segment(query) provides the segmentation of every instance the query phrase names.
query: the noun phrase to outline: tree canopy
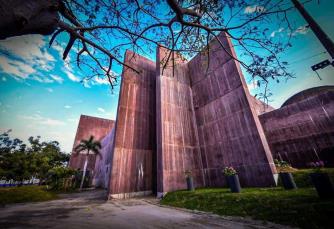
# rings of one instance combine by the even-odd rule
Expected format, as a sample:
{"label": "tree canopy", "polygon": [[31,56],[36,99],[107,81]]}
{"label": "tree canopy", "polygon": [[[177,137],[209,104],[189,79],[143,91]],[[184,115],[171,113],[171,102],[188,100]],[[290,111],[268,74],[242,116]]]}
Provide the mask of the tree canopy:
{"label": "tree canopy", "polygon": [[[63,59],[67,58],[71,49],[76,51],[76,63],[79,67],[88,69],[90,73],[85,79],[90,79],[94,77],[107,77],[112,87],[115,83],[116,77],[112,70],[112,64],[117,63],[133,69],[122,61],[124,49],[131,49],[141,53],[154,52],[157,45],[167,48],[171,53],[168,58],[172,58],[173,51],[179,52],[186,57],[191,57],[205,49],[212,38],[216,38],[228,55],[237,60],[253,78],[258,77],[258,84],[268,84],[269,79],[277,80],[291,78],[292,74],[287,70],[287,64],[279,55],[291,45],[290,40],[293,36],[296,28],[289,14],[295,8],[291,0],[169,0],[165,1],[157,0],[51,0],[18,0],[12,1],[0,0],[1,5],[0,12],[0,39],[12,36],[34,33],[43,34],[53,34],[50,45],[56,40],[59,34],[66,33],[70,36],[63,54]],[[217,36],[220,32],[224,32],[228,35],[239,52],[238,58],[232,55],[219,40]],[[271,34],[278,28],[283,28],[287,35],[283,39]],[[313,0],[304,0],[303,4]],[[209,59],[210,50],[207,51]],[[274,24],[276,28],[272,28]]]}
{"label": "tree canopy", "polygon": [[12,179],[15,180],[20,181],[34,177],[38,178],[42,180],[46,179],[49,171],[51,169],[58,166],[65,166],[69,159],[69,154],[62,152],[59,146],[59,143],[55,141],[46,142],[40,140],[40,137],[30,137],[28,140],[29,144],[25,144],[19,138],[12,139],[10,136],[10,130],[0,135],[0,178]]}

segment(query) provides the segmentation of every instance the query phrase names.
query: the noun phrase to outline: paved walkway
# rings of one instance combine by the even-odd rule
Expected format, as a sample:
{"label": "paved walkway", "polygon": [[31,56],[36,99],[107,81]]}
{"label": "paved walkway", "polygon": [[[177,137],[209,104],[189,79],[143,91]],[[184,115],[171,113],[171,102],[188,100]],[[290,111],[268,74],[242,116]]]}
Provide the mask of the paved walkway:
{"label": "paved walkway", "polygon": [[159,206],[157,201],[153,198],[145,198],[137,199],[104,201],[105,191],[89,191],[87,192],[62,195],[61,199],[45,202],[7,205],[6,207],[0,208],[0,228],[58,228],[64,229],[69,228],[73,229],[94,228],[166,228],[230,228],[234,229],[245,228],[283,228],[282,226],[264,222],[234,217],[220,217],[212,214],[189,211]]}

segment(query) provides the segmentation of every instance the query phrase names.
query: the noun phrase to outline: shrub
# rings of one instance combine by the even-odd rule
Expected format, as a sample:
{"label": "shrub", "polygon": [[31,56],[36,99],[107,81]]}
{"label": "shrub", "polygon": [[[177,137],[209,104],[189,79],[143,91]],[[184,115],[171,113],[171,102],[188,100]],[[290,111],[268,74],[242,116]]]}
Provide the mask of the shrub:
{"label": "shrub", "polygon": [[[74,188],[73,184],[74,176],[76,172],[76,171],[70,168],[61,166],[58,166],[53,168],[48,171],[48,175],[47,184],[51,186],[49,187],[53,190],[62,190],[70,188],[70,189]],[[70,184],[69,186],[67,180],[70,179]]]}

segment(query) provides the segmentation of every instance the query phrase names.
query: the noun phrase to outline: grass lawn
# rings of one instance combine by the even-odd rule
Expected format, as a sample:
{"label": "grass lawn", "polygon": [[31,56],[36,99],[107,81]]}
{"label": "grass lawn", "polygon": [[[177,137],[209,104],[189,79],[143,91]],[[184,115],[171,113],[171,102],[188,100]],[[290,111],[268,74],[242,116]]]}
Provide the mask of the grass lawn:
{"label": "grass lawn", "polygon": [[53,192],[49,191],[47,191],[45,186],[37,186],[32,186],[11,187],[7,188],[0,188],[0,205],[8,204],[12,203],[31,202],[45,201],[52,200],[57,198],[57,194]]}
{"label": "grass lawn", "polygon": [[220,215],[241,216],[249,216],[255,219],[269,221],[281,224],[296,226],[303,228],[334,228],[334,199],[328,200],[322,200],[318,198],[315,189],[311,188],[300,188],[296,190],[291,190],[287,191],[279,187],[274,188],[244,188],[241,193],[232,193],[226,188],[213,188],[199,189],[193,192],[185,191],[179,191],[168,193],[161,202],[161,204],[190,209],[193,209],[215,213]]}

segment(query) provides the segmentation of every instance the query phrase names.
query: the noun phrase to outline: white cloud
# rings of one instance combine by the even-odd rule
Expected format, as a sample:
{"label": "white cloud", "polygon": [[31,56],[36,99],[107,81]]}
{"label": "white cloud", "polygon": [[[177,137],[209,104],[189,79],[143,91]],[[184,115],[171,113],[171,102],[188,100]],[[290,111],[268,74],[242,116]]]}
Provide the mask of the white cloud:
{"label": "white cloud", "polygon": [[305,35],[306,34],[309,32],[309,26],[307,25],[302,25],[304,26],[299,26],[296,30],[291,33],[291,36],[301,35]]}
{"label": "white cloud", "polygon": [[279,29],[272,32],[270,36],[271,37],[275,37],[278,33],[282,33],[284,30],[284,28],[279,28]]}
{"label": "white cloud", "polygon": [[65,125],[65,122],[58,120],[45,117],[42,116],[38,114],[33,114],[35,115],[19,115],[17,116],[19,119],[28,120],[32,122],[36,122],[34,123],[40,125],[53,126],[60,126]]}
{"label": "white cloud", "polygon": [[53,92],[53,89],[51,88],[47,88],[47,91],[51,93]]}
{"label": "white cloud", "polygon": [[99,107],[100,108],[97,108],[98,111],[104,113],[106,111],[104,109]]}
{"label": "white cloud", "polygon": [[107,84],[105,85],[109,84],[109,82],[107,78],[108,77],[103,78],[97,77],[94,78],[94,83],[99,84]]}
{"label": "white cloud", "polygon": [[247,6],[244,11],[244,13],[249,14],[256,13],[260,13],[266,11],[266,9],[262,6],[255,5],[251,6]]}
{"label": "white cloud", "polygon": [[[24,35],[26,36],[14,37],[0,41],[0,51],[4,53],[0,58],[0,70],[8,74],[17,80],[21,81],[26,80],[34,80],[43,83],[52,83],[54,82],[63,83],[65,79],[58,75],[50,74],[43,74],[44,71],[49,72],[55,67],[57,55],[53,56],[49,51],[48,46],[48,38],[40,35]],[[69,55],[62,69],[64,74],[72,81],[77,82],[81,82],[81,75],[73,70],[70,64],[71,60],[71,56]],[[51,47],[56,51],[57,51],[60,57],[62,56],[65,44],[63,43],[56,43]],[[105,84],[105,82],[98,79],[97,80],[96,84]],[[84,85],[86,87],[91,87],[87,81]]]}
{"label": "white cloud", "polygon": [[62,121],[54,119],[50,119],[48,118],[46,119],[41,121],[40,124],[50,126],[55,126],[64,125],[66,124]]}
{"label": "white cloud", "polygon": [[70,80],[71,80],[75,82],[79,82],[80,80],[80,78],[74,75],[72,72],[68,71],[66,72],[65,72]]}
{"label": "white cloud", "polygon": [[[108,85],[110,84],[108,79],[107,76],[101,77],[95,76],[95,77],[89,80],[89,83],[87,79],[87,81],[86,85]],[[118,74],[116,72],[112,71],[111,70],[111,75],[114,77],[118,77]],[[112,82],[115,82],[115,79],[111,79]],[[107,68],[104,69],[107,70]]]}
{"label": "white cloud", "polygon": [[62,69],[63,71],[71,81],[78,82],[82,81],[81,80],[81,79],[73,74],[72,69],[68,63],[65,63],[64,67]]}
{"label": "white cloud", "polygon": [[50,80],[41,79],[40,77],[34,77],[34,73],[39,69],[49,71],[53,69],[55,65],[55,58],[48,52],[46,38],[40,35],[23,35],[25,36],[14,37],[0,41],[0,49],[5,55],[1,56],[0,63],[0,67],[2,71],[10,75],[18,80],[29,79],[36,80],[42,83],[50,82]]}
{"label": "white cloud", "polygon": [[61,84],[62,82],[63,84],[64,79],[61,77],[60,76],[51,74],[50,77],[55,81]]}
{"label": "white cloud", "polygon": [[[32,61],[36,58],[44,59],[45,57],[45,52],[41,50],[45,46],[45,41],[43,40],[43,36],[39,35],[26,35],[22,36],[19,36],[10,38],[0,42],[0,48],[24,60]],[[50,60],[54,60],[53,56],[47,55],[46,55]]]}
{"label": "white cloud", "polygon": [[65,105],[64,108],[69,109],[72,107],[69,105]]}
{"label": "white cloud", "polygon": [[62,44],[56,43],[58,44],[53,44],[51,47],[58,52],[59,55],[62,59],[63,51],[64,53],[64,48],[63,47],[67,44]]}
{"label": "white cloud", "polygon": [[29,75],[37,71],[31,67],[23,62],[10,59],[7,58],[3,56],[0,56],[0,68],[5,72],[9,74],[11,74],[17,79],[24,79],[28,78]]}
{"label": "white cloud", "polygon": [[55,82],[53,80],[46,77],[44,76],[34,75],[30,78],[37,81],[41,83],[51,83]]}
{"label": "white cloud", "polygon": [[91,88],[90,83],[89,85],[89,80],[85,79],[83,81],[83,86],[86,88]]}

